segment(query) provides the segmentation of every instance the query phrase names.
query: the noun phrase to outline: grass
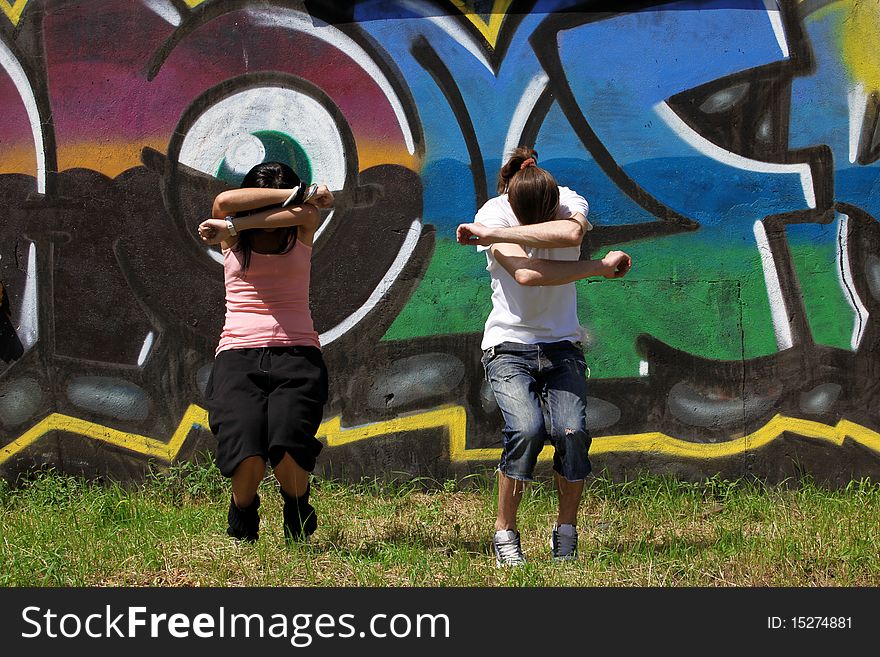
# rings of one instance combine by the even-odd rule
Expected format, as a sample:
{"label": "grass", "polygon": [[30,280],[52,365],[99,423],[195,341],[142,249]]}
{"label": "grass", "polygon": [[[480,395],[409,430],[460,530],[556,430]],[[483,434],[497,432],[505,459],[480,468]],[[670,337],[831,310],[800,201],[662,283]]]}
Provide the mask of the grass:
{"label": "grass", "polygon": [[286,546],[281,537],[281,504],[272,479],[263,482],[261,538],[255,545],[237,544],[224,534],[230,485],[211,464],[181,463],[151,476],[135,489],[42,471],[13,486],[0,480],[0,586],[420,586],[485,587],[508,586],[880,586],[880,485],[864,480],[834,491],[805,480],[771,488],[758,482],[711,480],[689,482],[653,475],[617,483],[601,476],[590,480],[580,514],[580,561],[555,565],[549,557],[549,530],[554,518],[556,499],[551,483],[538,483],[528,488],[518,517],[528,564],[517,570],[496,570],[491,552],[491,530],[494,519],[495,495],[491,473],[475,475],[457,482],[366,480],[353,485],[320,479],[313,484],[313,500],[321,522],[311,544]]}

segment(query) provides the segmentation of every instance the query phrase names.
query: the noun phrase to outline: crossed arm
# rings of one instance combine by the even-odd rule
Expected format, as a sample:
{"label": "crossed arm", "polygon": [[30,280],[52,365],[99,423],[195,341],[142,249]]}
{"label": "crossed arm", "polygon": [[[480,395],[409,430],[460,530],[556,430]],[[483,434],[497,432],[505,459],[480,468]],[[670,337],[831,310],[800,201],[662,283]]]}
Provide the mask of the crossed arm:
{"label": "crossed arm", "polygon": [[586,232],[591,227],[582,213],[575,213],[571,217],[543,222],[536,224],[505,227],[491,227],[478,223],[459,224],[456,233],[456,238],[459,244],[465,245],[488,246],[499,243],[512,243],[531,248],[560,248],[580,245]]}
{"label": "crossed arm", "polygon": [[591,227],[582,213],[575,213],[570,217],[536,224],[504,227],[492,227],[477,223],[462,224],[457,227],[456,238],[459,244],[466,245],[488,246],[496,260],[519,284],[527,286],[544,286],[561,285],[585,278],[597,276],[608,278],[620,278],[628,272],[632,264],[630,256],[621,251],[611,251],[602,259],[568,261],[530,258],[524,248],[559,248],[579,246],[585,234]]}
{"label": "crossed arm", "polygon": [[223,248],[232,248],[238,238],[230,233],[225,218],[242,212],[255,211],[244,216],[236,217],[233,222],[236,233],[242,230],[302,226],[306,231],[314,232],[320,219],[319,208],[331,208],[334,200],[333,195],[325,185],[321,185],[310,199],[302,204],[285,207],[281,207],[293,191],[292,189],[256,188],[245,188],[233,189],[222,192],[214,199],[211,218],[204,221],[198,226],[198,233],[203,242],[210,245],[221,244]]}
{"label": "crossed arm", "polygon": [[529,258],[521,245],[504,243],[491,246],[491,251],[496,260],[521,286],[550,286],[561,285],[582,279],[597,276],[611,279],[623,277],[629,270],[632,264],[630,256],[621,251],[611,251],[601,259],[567,261]]}

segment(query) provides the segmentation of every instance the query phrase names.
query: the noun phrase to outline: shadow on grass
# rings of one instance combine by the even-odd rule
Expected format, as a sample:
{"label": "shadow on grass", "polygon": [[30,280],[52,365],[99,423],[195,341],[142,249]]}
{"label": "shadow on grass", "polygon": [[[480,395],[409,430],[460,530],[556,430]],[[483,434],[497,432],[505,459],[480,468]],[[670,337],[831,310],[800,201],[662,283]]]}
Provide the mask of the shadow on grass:
{"label": "shadow on grass", "polygon": [[476,539],[456,533],[450,528],[437,528],[399,523],[392,523],[383,527],[379,527],[368,536],[358,537],[347,535],[345,531],[336,527],[326,528],[324,537],[313,544],[314,548],[344,556],[371,559],[386,555],[391,551],[408,549],[414,552],[425,552],[444,555],[449,557],[460,553],[482,556],[492,554],[492,544],[489,538]]}
{"label": "shadow on grass", "polygon": [[629,556],[636,556],[643,557],[651,555],[662,555],[675,558],[691,558],[702,552],[713,551],[717,550],[721,544],[718,539],[702,538],[702,539],[673,538],[654,541],[641,539],[635,540],[605,540],[598,543],[582,543],[580,553],[587,557],[594,556],[598,557],[614,554],[620,557]]}

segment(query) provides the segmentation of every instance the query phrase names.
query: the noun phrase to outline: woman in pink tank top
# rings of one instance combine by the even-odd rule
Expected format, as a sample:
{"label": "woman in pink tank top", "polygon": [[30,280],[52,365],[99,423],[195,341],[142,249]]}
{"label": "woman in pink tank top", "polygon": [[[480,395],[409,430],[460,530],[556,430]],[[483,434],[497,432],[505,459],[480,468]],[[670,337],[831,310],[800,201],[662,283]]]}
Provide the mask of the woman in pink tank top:
{"label": "woman in pink tank top", "polygon": [[333,207],[333,194],[323,185],[305,185],[289,166],[274,161],[256,165],[244,178],[240,188],[224,191],[214,199],[211,218],[201,223],[198,230],[203,243],[222,247],[226,296],[226,315],[206,393],[210,428],[217,438],[216,461],[221,472],[232,479],[232,496],[228,512],[228,535],[249,542],[257,541],[259,526],[259,485],[270,463],[284,499],[283,524],[286,540],[307,541],[318,525],[316,513],[309,501],[309,479],[322,445],[315,437],[328,395],[327,372],[309,309],[309,289],[312,243],[320,218],[319,210]]}

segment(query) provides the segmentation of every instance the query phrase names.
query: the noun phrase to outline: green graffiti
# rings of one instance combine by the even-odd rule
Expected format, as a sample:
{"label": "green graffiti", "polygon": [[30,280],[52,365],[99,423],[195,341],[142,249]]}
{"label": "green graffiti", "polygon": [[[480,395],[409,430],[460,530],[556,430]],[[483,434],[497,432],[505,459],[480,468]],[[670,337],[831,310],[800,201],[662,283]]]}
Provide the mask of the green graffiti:
{"label": "green graffiti", "polygon": [[[302,146],[293,138],[282,132],[271,130],[260,130],[252,133],[252,136],[257,138],[265,153],[261,162],[281,162],[292,167],[304,183],[312,183],[312,171],[309,158]],[[216,177],[236,186],[241,184],[246,172],[234,170],[225,159],[221,162],[216,173]]]}
{"label": "green graffiti", "polygon": [[792,258],[802,291],[805,310],[813,338],[816,343],[847,350],[851,349],[851,343],[855,318],[854,311],[847,302],[841,286],[836,244],[817,244],[811,246],[805,245],[791,246]]}
{"label": "green graffiti", "polygon": [[[732,247],[726,244],[722,253],[699,234],[688,234],[625,245],[634,260],[633,271],[623,280],[591,279],[577,282],[580,319],[587,331],[591,376],[598,378],[638,377],[642,358],[636,348],[636,338],[645,333],[681,350],[708,359],[725,361],[747,359],[776,353],[777,345],[759,253],[753,244]],[[488,274],[485,270],[485,256],[445,238],[439,240],[427,273],[410,301],[384,336],[384,340],[401,340],[430,335],[481,332],[491,306]],[[835,246],[793,246],[792,251],[815,341],[848,350],[852,331],[852,312],[844,299],[835,269]]]}

